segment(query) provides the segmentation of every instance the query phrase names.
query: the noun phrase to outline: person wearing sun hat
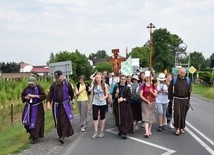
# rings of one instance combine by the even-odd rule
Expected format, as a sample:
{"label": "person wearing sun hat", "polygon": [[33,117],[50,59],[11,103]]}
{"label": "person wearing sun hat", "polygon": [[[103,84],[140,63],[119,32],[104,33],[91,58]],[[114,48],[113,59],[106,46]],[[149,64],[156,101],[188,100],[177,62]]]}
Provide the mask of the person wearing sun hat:
{"label": "person wearing sun hat", "polygon": [[131,93],[131,102],[130,100],[131,105],[133,120],[133,124],[134,132],[138,130],[139,130],[138,123],[140,121],[142,121],[142,117],[141,100],[139,94],[140,88],[140,84],[138,82],[139,80],[138,75],[134,75],[132,76]]}
{"label": "person wearing sun hat", "polygon": [[165,130],[165,124],[166,116],[166,112],[169,100],[168,99],[168,87],[166,83],[165,73],[164,75],[164,73],[160,73],[157,78],[158,82],[157,87],[157,94],[158,94],[156,98],[156,104],[158,116],[159,125],[158,130],[159,132],[163,130]]}
{"label": "person wearing sun hat", "polygon": [[25,103],[24,109],[22,115],[22,120],[24,127],[26,130],[26,132],[30,134],[29,139],[31,140],[31,144],[34,144],[38,142],[40,137],[41,138],[44,137],[44,110],[42,102],[46,99],[46,95],[44,90],[41,86],[37,84],[36,79],[35,77],[29,77],[28,81],[28,85],[23,91],[21,94],[22,102]]}

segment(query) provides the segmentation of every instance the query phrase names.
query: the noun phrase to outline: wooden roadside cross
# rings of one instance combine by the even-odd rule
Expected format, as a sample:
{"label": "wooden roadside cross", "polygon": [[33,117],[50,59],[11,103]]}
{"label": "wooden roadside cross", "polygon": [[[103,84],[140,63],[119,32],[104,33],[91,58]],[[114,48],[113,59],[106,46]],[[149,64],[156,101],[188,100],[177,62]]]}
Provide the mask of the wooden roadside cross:
{"label": "wooden roadside cross", "polygon": [[114,74],[115,76],[119,76],[119,72],[121,68],[121,63],[122,61],[126,61],[126,58],[119,57],[119,49],[112,49],[113,56],[114,57],[110,59],[110,61],[113,67]]}

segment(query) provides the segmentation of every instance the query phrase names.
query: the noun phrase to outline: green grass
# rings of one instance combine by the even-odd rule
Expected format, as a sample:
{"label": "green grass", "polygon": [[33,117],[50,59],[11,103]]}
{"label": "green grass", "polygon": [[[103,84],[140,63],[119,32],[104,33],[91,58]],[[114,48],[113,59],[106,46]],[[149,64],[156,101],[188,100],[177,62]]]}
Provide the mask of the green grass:
{"label": "green grass", "polygon": [[[6,154],[17,153],[24,149],[26,149],[29,145],[29,138],[28,140],[29,134],[27,134],[25,129],[22,125],[20,120],[20,123],[17,123],[13,125],[6,125],[6,127],[1,130],[0,135],[0,154],[2,155]],[[49,111],[45,113],[45,133],[50,132],[54,127],[54,123],[52,113],[53,112]]]}
{"label": "green grass", "polygon": [[195,94],[197,94],[208,99],[214,100],[214,87],[210,87],[196,84],[195,83],[192,87],[192,92]]}
{"label": "green grass", "polygon": [[[10,122],[10,109],[4,109],[4,114],[3,111],[0,111],[1,115],[0,123],[1,123],[0,128],[0,155],[4,155],[18,153],[25,149],[29,147],[29,138],[28,140],[29,135],[24,128],[21,123],[21,114],[23,106],[22,103],[21,105],[17,105],[14,109],[16,109],[15,113],[14,111],[15,116],[13,117],[17,118],[13,120],[15,121],[14,125],[11,125]],[[54,128],[54,122],[52,112],[52,110],[45,112],[45,135],[49,132]],[[78,112],[78,107],[76,106],[75,110],[72,112],[75,114],[79,113]]]}

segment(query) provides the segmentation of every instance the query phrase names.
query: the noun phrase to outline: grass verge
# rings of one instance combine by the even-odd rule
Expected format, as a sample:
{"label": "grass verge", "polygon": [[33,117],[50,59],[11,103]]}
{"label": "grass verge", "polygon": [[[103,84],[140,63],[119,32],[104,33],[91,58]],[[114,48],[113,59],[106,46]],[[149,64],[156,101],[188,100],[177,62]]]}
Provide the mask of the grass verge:
{"label": "grass verge", "polygon": [[[14,107],[14,123],[15,124],[11,125],[10,120],[10,107],[0,110],[0,155],[5,155],[17,153],[21,152],[23,150],[28,148],[29,146],[29,138],[28,140],[29,135],[24,128],[21,123],[21,117],[23,106],[23,104],[19,104]],[[46,134],[51,131],[54,127],[54,122],[52,112],[52,110],[45,112],[45,134]],[[78,112],[77,104],[76,102],[76,107],[73,111],[74,114],[77,114]]]}
{"label": "grass verge", "polygon": [[195,94],[197,94],[204,97],[208,99],[214,100],[214,87],[210,87],[196,84],[195,84],[193,85],[192,86],[192,92]]}
{"label": "grass verge", "polygon": [[[26,131],[24,127],[22,125],[20,120],[20,123],[17,123],[13,125],[8,125],[0,131],[0,154],[3,155],[17,153],[24,149],[26,149],[29,145],[29,138],[28,140],[29,134],[26,134]],[[45,114],[45,133],[49,132],[54,128],[54,124],[53,120],[52,113],[51,111],[47,111]]]}

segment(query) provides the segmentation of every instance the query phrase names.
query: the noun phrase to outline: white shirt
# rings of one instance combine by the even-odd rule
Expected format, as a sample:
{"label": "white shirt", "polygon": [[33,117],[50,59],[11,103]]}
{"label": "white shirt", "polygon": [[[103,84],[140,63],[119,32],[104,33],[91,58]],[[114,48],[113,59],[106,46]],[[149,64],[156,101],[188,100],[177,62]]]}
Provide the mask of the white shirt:
{"label": "white shirt", "polygon": [[[158,93],[159,92],[158,95],[157,94],[156,100],[157,105],[158,103],[167,104],[169,102],[168,97],[168,88],[166,84],[164,83],[158,83],[157,87],[157,91]],[[162,91],[160,90],[164,90],[166,92],[160,92],[158,91]]]}

